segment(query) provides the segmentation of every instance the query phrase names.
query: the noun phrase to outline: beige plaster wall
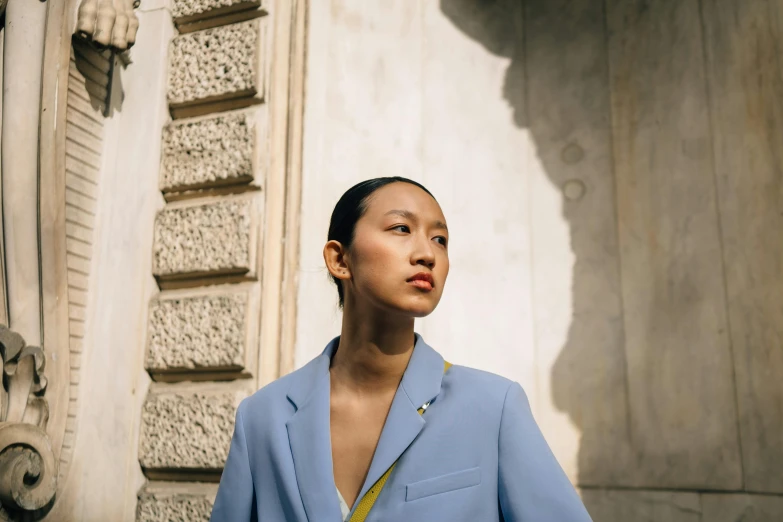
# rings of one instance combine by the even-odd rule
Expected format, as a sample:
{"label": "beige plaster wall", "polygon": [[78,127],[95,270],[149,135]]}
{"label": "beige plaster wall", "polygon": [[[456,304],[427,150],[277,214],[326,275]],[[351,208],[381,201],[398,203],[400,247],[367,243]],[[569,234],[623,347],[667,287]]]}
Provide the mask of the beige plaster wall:
{"label": "beige plaster wall", "polygon": [[296,354],[299,366],[320,352],[328,339],[340,332],[335,289],[328,280],[321,253],[332,208],[341,194],[354,183],[374,176],[401,175],[424,183],[439,200],[449,224],[451,270],[442,302],[431,316],[418,322],[415,329],[450,361],[498,373],[523,384],[538,415],[549,417],[548,436],[564,466],[574,475],[578,431],[553,408],[548,383],[549,370],[567,334],[571,309],[570,294],[573,262],[567,222],[562,218],[561,191],[546,178],[530,130],[514,124],[514,110],[502,95],[512,59],[493,54],[460,31],[442,13],[437,2],[387,2],[381,7],[350,1],[311,4],[305,125],[301,251]]}
{"label": "beige plaster wall", "polygon": [[141,22],[137,42],[131,52],[132,62],[126,69],[116,65],[112,97],[113,103],[104,127],[104,150],[100,175],[93,252],[90,299],[86,321],[79,401],[79,422],[73,459],[64,494],[48,518],[54,520],[102,521],[135,521],[136,496],[144,481],[138,461],[138,437],[141,408],[150,380],[143,368],[148,302],[157,289],[151,270],[153,221],[156,211],[164,205],[158,188],[161,130],[168,116],[165,100],[166,48],[173,32],[170,15],[161,2],[147,1],[136,11]]}
{"label": "beige plaster wall", "polygon": [[337,0],[310,3],[296,365],[307,363],[340,328],[340,316],[321,256],[333,204],[351,184],[375,176],[402,175],[423,182],[439,199],[450,226],[451,272],[440,307],[416,327],[450,361],[495,372],[522,383],[544,434],[596,520],[713,520],[718,511],[742,513],[752,520],[776,520],[783,516],[780,437],[783,416],[780,248],[781,143],[783,84],[778,57],[783,46],[783,8],[767,0],[657,3],[640,0],[542,0],[482,2],[443,0],[430,2]]}

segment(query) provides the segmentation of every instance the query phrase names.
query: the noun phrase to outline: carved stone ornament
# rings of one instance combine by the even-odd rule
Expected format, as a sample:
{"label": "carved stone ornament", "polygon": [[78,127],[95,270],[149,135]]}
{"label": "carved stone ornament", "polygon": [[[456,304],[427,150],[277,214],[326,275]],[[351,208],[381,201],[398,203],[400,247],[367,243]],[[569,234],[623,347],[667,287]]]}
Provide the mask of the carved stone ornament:
{"label": "carved stone ornament", "polygon": [[0,389],[0,521],[35,520],[38,513],[42,514],[51,503],[56,492],[57,465],[50,442],[45,430],[49,414],[47,401],[44,397],[47,383],[44,373],[45,357],[41,347],[27,346],[20,335],[0,324],[0,362],[2,366],[2,385]]}
{"label": "carved stone ornament", "polygon": [[77,17],[76,34],[81,37],[92,42],[101,48],[111,48],[119,52],[128,50],[135,42],[139,25],[139,21],[134,11],[139,5],[140,0],[81,0]]}

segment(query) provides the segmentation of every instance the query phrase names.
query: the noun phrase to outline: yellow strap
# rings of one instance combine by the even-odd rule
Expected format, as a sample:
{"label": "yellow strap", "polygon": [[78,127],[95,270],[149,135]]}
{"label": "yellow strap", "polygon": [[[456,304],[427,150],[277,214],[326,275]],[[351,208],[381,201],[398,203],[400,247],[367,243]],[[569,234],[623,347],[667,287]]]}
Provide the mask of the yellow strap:
{"label": "yellow strap", "polygon": [[[373,506],[397,462],[396,460],[389,468],[365,494],[360,501],[349,522],[364,522]],[[444,375],[452,365],[448,362],[444,360]],[[424,408],[419,408],[418,411],[420,415],[424,413]]]}

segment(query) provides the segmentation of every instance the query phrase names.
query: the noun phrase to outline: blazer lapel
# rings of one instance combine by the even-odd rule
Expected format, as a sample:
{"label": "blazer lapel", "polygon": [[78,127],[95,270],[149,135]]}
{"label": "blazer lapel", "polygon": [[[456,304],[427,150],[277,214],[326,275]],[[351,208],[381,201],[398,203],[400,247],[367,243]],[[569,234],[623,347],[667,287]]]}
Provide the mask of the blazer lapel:
{"label": "blazer lapel", "polygon": [[308,364],[308,370],[299,372],[288,393],[288,398],[298,408],[286,424],[298,487],[308,520],[313,521],[333,520],[338,521],[342,519],[334,481],[330,434],[330,390],[329,367],[332,353],[336,347],[336,338],[327,347],[325,352]]}
{"label": "blazer lapel", "polygon": [[388,415],[366,479],[358,498],[362,499],[365,494],[412,443],[426,424],[426,415],[420,415],[417,410],[425,403],[434,399],[439,393],[443,376],[444,360],[436,351],[426,344],[417,333],[413,353],[394,398]]}

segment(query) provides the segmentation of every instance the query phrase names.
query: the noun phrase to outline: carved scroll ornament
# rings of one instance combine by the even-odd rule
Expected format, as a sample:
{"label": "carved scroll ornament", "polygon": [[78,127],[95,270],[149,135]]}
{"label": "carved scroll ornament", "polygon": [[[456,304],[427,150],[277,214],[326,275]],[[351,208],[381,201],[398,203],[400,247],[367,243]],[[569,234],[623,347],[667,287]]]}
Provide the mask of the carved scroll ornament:
{"label": "carved scroll ornament", "polygon": [[134,11],[139,5],[140,0],[82,0],[78,10],[76,34],[94,43],[102,48],[110,47],[117,51],[121,52],[129,49],[135,42],[139,25],[139,21]]}
{"label": "carved scroll ornament", "polygon": [[47,383],[44,373],[45,359],[41,347],[27,346],[20,335],[0,324],[0,362],[2,366],[2,385],[0,389],[0,521],[18,520],[24,512],[35,517],[35,513],[50,505],[56,490],[57,466],[49,439],[45,431],[49,413],[47,401],[44,397]]}

